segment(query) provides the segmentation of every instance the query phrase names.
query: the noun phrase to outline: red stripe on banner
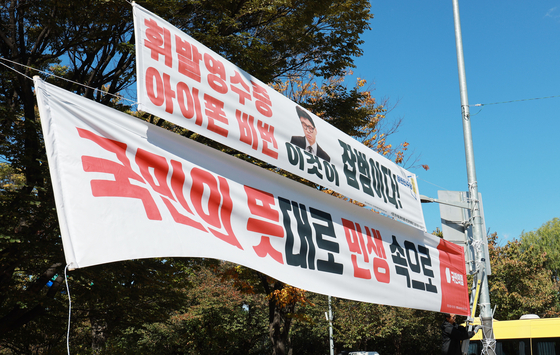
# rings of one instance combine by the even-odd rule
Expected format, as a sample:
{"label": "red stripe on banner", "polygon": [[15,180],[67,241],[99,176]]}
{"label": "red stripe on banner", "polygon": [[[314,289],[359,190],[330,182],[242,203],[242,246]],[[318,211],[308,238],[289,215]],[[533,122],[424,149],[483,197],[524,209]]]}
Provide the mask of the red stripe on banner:
{"label": "red stripe on banner", "polygon": [[462,247],[447,241],[442,238],[437,248],[440,252],[439,258],[440,262],[440,269],[442,297],[441,312],[463,315],[470,315],[470,310],[468,298],[468,289],[467,284],[464,251]]}

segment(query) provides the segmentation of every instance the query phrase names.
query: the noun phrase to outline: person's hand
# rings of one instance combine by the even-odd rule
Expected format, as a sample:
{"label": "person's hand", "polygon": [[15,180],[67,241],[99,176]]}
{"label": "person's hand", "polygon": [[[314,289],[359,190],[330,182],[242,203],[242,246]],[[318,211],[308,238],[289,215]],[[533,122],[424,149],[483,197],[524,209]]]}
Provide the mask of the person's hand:
{"label": "person's hand", "polygon": [[479,325],[475,326],[474,330],[473,330],[475,334],[481,329],[482,329],[482,325]]}

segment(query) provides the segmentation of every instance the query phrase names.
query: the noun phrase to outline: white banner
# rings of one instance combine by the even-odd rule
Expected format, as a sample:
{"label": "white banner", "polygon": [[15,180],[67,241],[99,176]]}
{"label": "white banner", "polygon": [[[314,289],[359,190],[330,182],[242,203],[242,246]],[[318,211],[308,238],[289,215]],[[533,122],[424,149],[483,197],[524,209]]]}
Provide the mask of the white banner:
{"label": "white banner", "polygon": [[354,300],[467,315],[469,310],[463,249],[458,246],[415,228],[351,204],[165,130],[56,87],[34,78],[65,255],[68,263],[75,268],[129,259],[156,257],[205,257],[231,261],[255,269],[291,285],[311,291]]}
{"label": "white banner", "polygon": [[137,76],[139,109],[150,113],[240,151],[369,205],[385,215],[425,230],[424,220],[415,175],[400,167],[301,107],[154,14],[134,3],[134,19],[137,60]]}

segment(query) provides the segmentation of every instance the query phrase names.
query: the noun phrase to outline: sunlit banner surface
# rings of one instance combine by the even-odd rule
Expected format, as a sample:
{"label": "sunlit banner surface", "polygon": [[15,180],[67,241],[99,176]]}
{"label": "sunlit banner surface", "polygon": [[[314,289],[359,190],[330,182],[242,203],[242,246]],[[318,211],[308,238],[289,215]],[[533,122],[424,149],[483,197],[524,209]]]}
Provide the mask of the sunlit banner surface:
{"label": "sunlit banner surface", "polygon": [[200,257],[231,261],[262,272],[291,285],[314,292],[360,301],[468,315],[468,300],[463,249],[456,245],[420,230],[303,185],[133,117],[81,97],[35,78],[35,85],[65,255],[71,269],[130,259],[157,257]]}
{"label": "sunlit banner surface", "polygon": [[424,230],[425,226],[415,175],[407,171],[301,107],[157,16],[134,4],[134,22],[136,39],[138,98],[140,110],[150,113],[240,151],[364,203],[390,217]]}

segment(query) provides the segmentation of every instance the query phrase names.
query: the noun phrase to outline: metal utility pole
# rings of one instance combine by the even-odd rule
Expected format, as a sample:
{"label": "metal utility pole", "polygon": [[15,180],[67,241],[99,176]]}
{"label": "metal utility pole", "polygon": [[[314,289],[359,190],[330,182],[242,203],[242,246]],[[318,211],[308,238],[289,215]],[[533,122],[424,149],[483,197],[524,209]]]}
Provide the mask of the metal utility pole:
{"label": "metal utility pole", "polygon": [[327,316],[329,323],[329,343],[330,355],[334,355],[334,349],[333,334],[332,319],[333,321],[331,302],[331,297],[329,294],[328,299],[328,318]]}
{"label": "metal utility pole", "polygon": [[[453,4],[455,32],[457,57],[461,103],[464,139],[469,192],[470,198],[470,205],[473,227],[473,242],[479,246],[483,244],[484,233],[482,229],[482,221],[479,204],[478,195],[479,197],[476,175],[470,118],[463,50],[458,0],[452,0]],[[483,354],[495,355],[495,343],[492,325],[492,318],[493,314],[490,304],[488,282],[486,274],[484,271],[485,267],[484,253],[480,247],[475,248],[475,260],[481,285],[479,300],[480,310],[480,317],[483,328]]]}

